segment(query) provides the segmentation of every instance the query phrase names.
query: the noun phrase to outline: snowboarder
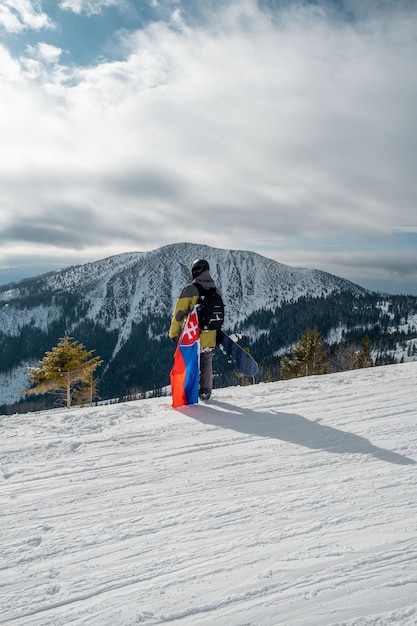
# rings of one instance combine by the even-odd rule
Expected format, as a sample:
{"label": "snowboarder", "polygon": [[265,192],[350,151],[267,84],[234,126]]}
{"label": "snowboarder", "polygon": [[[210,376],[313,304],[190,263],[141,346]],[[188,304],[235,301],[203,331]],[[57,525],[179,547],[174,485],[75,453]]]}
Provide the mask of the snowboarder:
{"label": "snowboarder", "polygon": [[[196,259],[192,265],[190,271],[193,280],[184,287],[176,304],[169,331],[169,337],[175,342],[182,325],[186,320],[189,313],[199,301],[200,297],[200,292],[197,284],[208,291],[213,288],[219,293],[211,276],[209,270],[209,263],[203,259]],[[210,398],[212,390],[212,361],[216,345],[217,330],[206,330],[202,329],[200,332],[200,365],[199,398],[204,401]]]}

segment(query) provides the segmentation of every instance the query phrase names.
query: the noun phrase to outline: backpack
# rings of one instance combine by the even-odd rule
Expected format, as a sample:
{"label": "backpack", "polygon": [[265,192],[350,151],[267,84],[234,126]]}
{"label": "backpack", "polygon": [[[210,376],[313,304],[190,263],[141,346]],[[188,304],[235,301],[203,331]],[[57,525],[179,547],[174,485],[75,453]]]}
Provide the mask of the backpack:
{"label": "backpack", "polygon": [[209,289],[205,289],[198,283],[194,283],[199,291],[200,296],[197,310],[200,330],[217,330],[221,329],[224,323],[224,304],[221,296],[215,287]]}

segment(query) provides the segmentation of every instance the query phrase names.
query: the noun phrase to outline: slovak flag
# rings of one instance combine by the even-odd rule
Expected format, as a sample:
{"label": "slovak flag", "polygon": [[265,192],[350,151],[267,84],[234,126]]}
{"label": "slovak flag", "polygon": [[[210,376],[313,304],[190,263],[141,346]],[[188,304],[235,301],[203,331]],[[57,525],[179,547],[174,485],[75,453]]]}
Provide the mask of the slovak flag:
{"label": "slovak flag", "polygon": [[194,307],[190,313],[183,327],[174,356],[174,364],[170,374],[170,378],[172,393],[172,404],[173,408],[198,403],[200,346],[200,333],[196,307]]}

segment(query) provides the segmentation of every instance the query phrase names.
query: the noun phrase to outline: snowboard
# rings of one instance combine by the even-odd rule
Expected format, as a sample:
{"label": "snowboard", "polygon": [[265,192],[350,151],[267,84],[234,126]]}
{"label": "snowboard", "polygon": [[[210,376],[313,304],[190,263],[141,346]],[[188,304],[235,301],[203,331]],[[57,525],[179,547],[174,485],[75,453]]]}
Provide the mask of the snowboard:
{"label": "snowboard", "polygon": [[241,373],[248,376],[252,376],[256,374],[258,370],[258,365],[254,358],[237,343],[239,339],[244,337],[241,335],[228,336],[223,330],[217,330],[217,345],[228,360],[228,362],[233,363]]}

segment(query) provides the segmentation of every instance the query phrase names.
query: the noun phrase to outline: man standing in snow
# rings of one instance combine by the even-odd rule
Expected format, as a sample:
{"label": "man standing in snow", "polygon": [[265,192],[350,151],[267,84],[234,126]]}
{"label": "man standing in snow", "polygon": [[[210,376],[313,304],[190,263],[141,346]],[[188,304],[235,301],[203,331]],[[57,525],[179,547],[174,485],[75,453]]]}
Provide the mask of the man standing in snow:
{"label": "man standing in snow", "polygon": [[[184,287],[176,304],[173,315],[169,332],[169,337],[175,342],[182,325],[186,320],[189,313],[198,302],[200,297],[200,293],[197,284],[207,291],[216,287],[209,271],[209,263],[203,259],[197,259],[192,265],[190,270],[193,281]],[[216,345],[217,330],[200,330],[200,367],[199,398],[204,401],[210,399],[212,388],[212,361]]]}

